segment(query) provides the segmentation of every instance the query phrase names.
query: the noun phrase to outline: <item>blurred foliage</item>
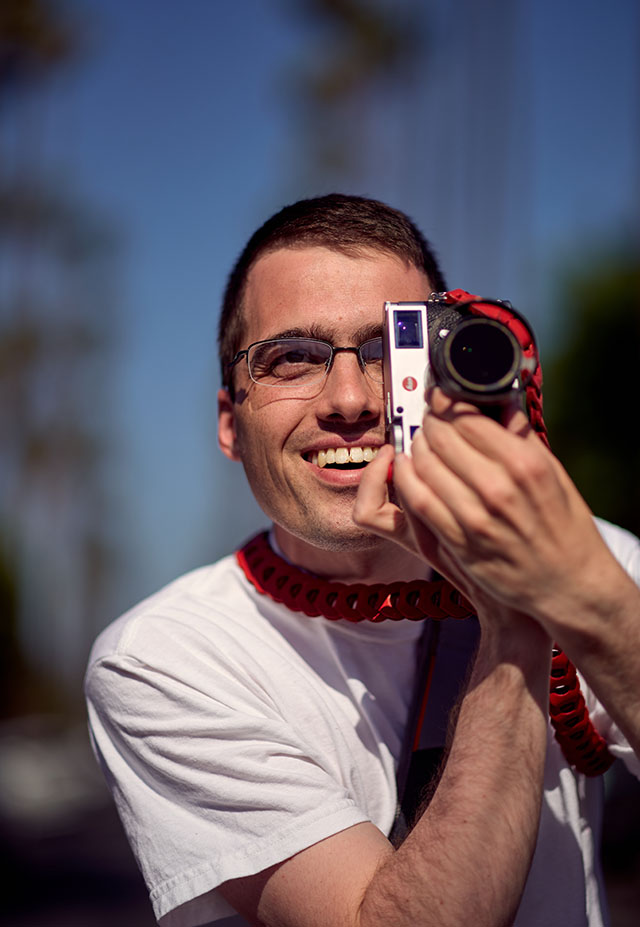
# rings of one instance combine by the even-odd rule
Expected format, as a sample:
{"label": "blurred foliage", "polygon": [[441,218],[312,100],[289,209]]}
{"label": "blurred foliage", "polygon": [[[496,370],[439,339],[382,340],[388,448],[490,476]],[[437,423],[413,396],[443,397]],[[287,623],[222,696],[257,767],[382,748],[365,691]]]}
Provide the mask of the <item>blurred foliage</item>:
{"label": "blurred foliage", "polygon": [[97,610],[109,565],[108,512],[103,485],[102,463],[106,445],[103,381],[113,328],[111,285],[116,242],[111,227],[65,187],[44,157],[44,112],[50,80],[78,54],[79,29],[63,4],[37,0],[4,0],[0,6],[0,128],[0,427],[4,436],[0,456],[0,636],[3,650],[0,671],[1,718],[36,710],[53,710],[65,704],[65,690],[75,691],[94,629],[87,617]]}
{"label": "blurred foliage", "polygon": [[376,146],[377,138],[370,138],[367,123],[373,101],[394,89],[405,97],[412,82],[412,73],[427,45],[424,19],[419,3],[385,3],[380,0],[281,0],[285,8],[309,29],[310,42],[305,43],[304,54],[286,75],[285,84],[299,122],[299,134],[303,144],[299,162],[305,166],[308,184],[347,184],[361,178],[364,162],[363,151],[370,153]]}
{"label": "blurred foliage", "polygon": [[55,69],[72,55],[77,47],[77,33],[70,19],[61,19],[59,4],[48,3],[43,0],[3,0],[0,4],[0,90],[5,95],[13,88],[38,77],[45,77],[51,69]]}
{"label": "blurred foliage", "polygon": [[558,344],[549,362],[545,364],[545,416],[553,449],[566,467],[595,514],[622,526],[640,535],[640,428],[638,424],[636,377],[640,374],[640,260],[636,252],[626,249],[592,258],[583,268],[567,272],[559,289]]}
{"label": "blurred foliage", "polygon": [[423,39],[420,21],[413,11],[405,17],[396,5],[391,6],[363,0],[297,0],[290,6],[298,17],[307,21],[315,33],[325,31],[327,39],[321,63],[305,65],[301,70],[298,88],[301,95],[309,97],[317,105],[335,103],[366,85],[376,78],[401,79],[405,73],[408,56],[417,52]]}

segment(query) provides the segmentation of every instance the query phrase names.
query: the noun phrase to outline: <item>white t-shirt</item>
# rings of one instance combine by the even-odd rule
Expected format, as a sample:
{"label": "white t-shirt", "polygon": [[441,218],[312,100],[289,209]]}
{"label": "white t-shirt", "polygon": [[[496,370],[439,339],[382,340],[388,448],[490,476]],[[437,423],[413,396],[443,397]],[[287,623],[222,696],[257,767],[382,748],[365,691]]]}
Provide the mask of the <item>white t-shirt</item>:
{"label": "white t-shirt", "polygon": [[[297,614],[257,593],[231,556],[185,575],[127,613],[103,632],[93,647],[86,682],[92,738],[130,841],[147,884],[154,910],[164,927],[192,927],[235,914],[214,889],[224,881],[260,871],[333,834],[360,822],[371,821],[386,835],[392,826],[396,804],[395,771],[413,687],[416,641],[422,630],[421,622],[347,623]],[[545,774],[545,792],[537,848],[516,924],[521,927],[561,923],[566,927],[603,925],[601,879],[597,862],[603,778],[587,779],[569,769],[550,728]],[[617,754],[640,776],[640,764],[583,681],[582,686],[595,725]],[[640,543],[625,532],[600,522],[605,538],[624,567],[640,582]],[[437,660],[447,659],[447,647],[455,648],[455,621],[448,619]]]}

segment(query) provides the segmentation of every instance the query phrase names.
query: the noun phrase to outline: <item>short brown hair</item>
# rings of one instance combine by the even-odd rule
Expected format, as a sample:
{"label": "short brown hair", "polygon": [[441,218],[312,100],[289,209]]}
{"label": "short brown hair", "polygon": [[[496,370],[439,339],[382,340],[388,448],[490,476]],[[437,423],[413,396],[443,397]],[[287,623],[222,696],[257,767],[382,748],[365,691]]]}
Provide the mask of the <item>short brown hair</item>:
{"label": "short brown hair", "polygon": [[398,256],[410,264],[424,271],[435,291],[446,291],[446,283],[432,249],[416,225],[403,213],[373,199],[339,194],[302,200],[287,206],[269,219],[255,232],[240,255],[229,276],[224,295],[218,333],[218,342],[223,386],[231,387],[229,364],[239,349],[244,332],[243,299],[249,271],[259,258],[268,253],[286,247],[321,246],[355,256],[364,249],[372,249]]}

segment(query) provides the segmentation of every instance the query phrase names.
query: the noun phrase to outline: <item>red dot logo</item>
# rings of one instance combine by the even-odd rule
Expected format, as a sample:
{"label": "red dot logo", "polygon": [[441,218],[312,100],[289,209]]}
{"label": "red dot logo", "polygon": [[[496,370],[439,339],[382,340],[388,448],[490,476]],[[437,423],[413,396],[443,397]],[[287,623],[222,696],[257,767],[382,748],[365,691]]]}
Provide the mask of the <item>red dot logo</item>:
{"label": "red dot logo", "polygon": [[402,384],[404,389],[408,391],[413,391],[417,388],[418,384],[417,380],[413,376],[408,376],[403,380]]}

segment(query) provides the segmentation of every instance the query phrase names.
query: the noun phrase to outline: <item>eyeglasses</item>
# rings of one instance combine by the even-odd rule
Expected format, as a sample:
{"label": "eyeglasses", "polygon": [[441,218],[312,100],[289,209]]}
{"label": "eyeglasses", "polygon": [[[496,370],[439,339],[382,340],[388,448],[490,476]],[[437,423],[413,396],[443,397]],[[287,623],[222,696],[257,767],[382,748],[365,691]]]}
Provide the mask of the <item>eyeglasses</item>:
{"label": "eyeglasses", "polygon": [[336,347],[325,341],[309,338],[287,338],[254,342],[246,349],[238,352],[228,366],[232,368],[245,356],[251,380],[262,386],[292,388],[318,384],[330,371],[336,353],[356,353],[361,370],[377,383],[383,383],[382,339],[378,337],[367,341],[358,347]]}

